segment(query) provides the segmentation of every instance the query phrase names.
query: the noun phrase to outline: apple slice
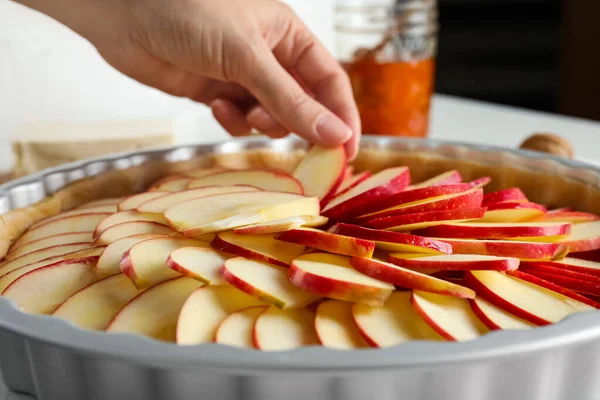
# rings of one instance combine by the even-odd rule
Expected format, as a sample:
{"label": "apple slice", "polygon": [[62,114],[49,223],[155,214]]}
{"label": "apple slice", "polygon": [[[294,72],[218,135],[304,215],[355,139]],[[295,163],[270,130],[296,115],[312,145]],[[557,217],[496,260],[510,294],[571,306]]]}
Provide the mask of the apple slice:
{"label": "apple slice", "polygon": [[83,243],[74,243],[54,246],[42,249],[20,256],[0,265],[0,275],[2,275],[29,264],[38,262],[51,257],[58,256],[90,248],[90,244],[85,242]]}
{"label": "apple slice", "polygon": [[77,232],[65,233],[47,237],[42,239],[40,239],[18,247],[12,247],[4,259],[8,261],[32,252],[55,246],[78,243],[91,243],[92,239],[92,231],[88,232]]}
{"label": "apple slice", "polygon": [[168,209],[184,202],[198,198],[220,194],[254,192],[263,190],[250,186],[238,185],[240,186],[218,186],[204,187],[180,191],[181,192],[170,193],[148,201],[138,206],[137,211],[142,212],[163,214]]}
{"label": "apple slice", "polygon": [[13,301],[20,310],[27,313],[44,314],[50,314],[73,293],[95,281],[97,278],[94,272],[94,263],[90,260],[85,261],[75,260],[69,260],[35,269],[26,273],[15,280],[2,292],[3,296]]}
{"label": "apple slice", "polygon": [[513,188],[509,188],[493,192],[487,193],[484,195],[482,205],[487,206],[493,204],[505,202],[528,202],[528,199],[521,189],[516,187],[511,187]]}
{"label": "apple slice", "polygon": [[170,225],[183,232],[187,236],[195,236],[201,234],[232,229],[241,226],[274,221],[284,218],[301,215],[319,215],[319,198],[312,198],[301,195],[290,193],[261,191],[263,192],[249,192],[242,195],[232,193],[208,196],[188,201],[168,209],[164,214]]}
{"label": "apple slice", "polygon": [[600,277],[563,269],[541,263],[525,263],[520,268],[521,271],[556,284],[570,290],[584,294],[597,295],[600,293]]}
{"label": "apple slice", "polygon": [[149,192],[144,192],[134,195],[128,197],[119,203],[117,207],[118,211],[122,211],[135,210],[142,204],[156,198],[161,197],[165,195],[171,193],[164,191],[153,191]]}
{"label": "apple slice", "polygon": [[559,243],[566,245],[570,252],[581,252],[600,249],[600,221],[593,221],[574,224],[572,226],[570,234],[566,237],[560,240]]}
{"label": "apple slice", "polygon": [[300,182],[304,190],[304,194],[311,197],[318,197],[321,201],[321,205],[325,205],[334,196],[344,177],[347,161],[346,153],[344,147],[340,146],[329,148],[325,148],[318,146],[312,146],[305,156],[296,167],[292,175],[296,179]]}
{"label": "apple slice", "polygon": [[524,263],[526,266],[530,266],[533,264],[539,264],[551,266],[567,272],[571,271],[594,276],[600,277],[600,262],[596,261],[590,261],[571,257],[567,257],[559,261],[528,262]]}
{"label": "apple slice", "polygon": [[483,195],[483,191],[480,187],[476,189],[471,189],[462,192],[444,195],[404,204],[386,209],[373,213],[364,214],[355,219],[358,222],[365,222],[370,220],[406,214],[410,214],[427,212],[460,209],[471,209],[480,208]]}
{"label": "apple slice", "polygon": [[117,198],[107,198],[91,201],[82,205],[76,208],[79,208],[77,209],[91,208],[101,206],[113,205],[116,206],[122,201],[125,199],[123,197],[119,197]]}
{"label": "apple slice", "polygon": [[297,258],[293,261],[289,270],[289,279],[291,283],[300,288],[324,297],[376,306],[381,306],[394,290],[393,285],[370,277],[359,272],[352,267],[349,258],[345,256],[321,253],[310,253]]}
{"label": "apple slice", "polygon": [[156,222],[160,224],[167,225],[167,222],[163,215],[151,213],[144,213],[133,210],[124,211],[113,214],[102,220],[97,226],[94,232],[94,238],[98,238],[104,231],[113,226],[127,222],[142,221]]}
{"label": "apple slice", "polygon": [[192,247],[183,247],[171,252],[166,262],[166,266],[181,274],[199,280],[208,285],[220,285],[225,283],[221,276],[219,271],[223,264],[229,257],[222,253],[210,248]]}
{"label": "apple slice", "polygon": [[0,272],[0,293],[6,289],[9,285],[17,279],[26,274],[37,269],[48,266],[64,262],[69,260],[73,260],[84,263],[90,262],[95,264],[97,261],[104,248],[102,247],[97,247],[95,248],[90,248],[58,256],[51,257],[41,261],[29,264],[11,271],[4,271]]}
{"label": "apple slice", "polygon": [[410,182],[410,175],[408,167],[395,167],[386,169],[370,177],[343,194],[332,199],[323,210],[323,215],[331,219],[338,220],[345,218],[346,215],[350,215],[359,210],[366,204],[370,202],[375,198],[383,196],[388,196],[402,191]]}
{"label": "apple slice", "polygon": [[362,335],[353,317],[353,303],[336,300],[328,300],[321,303],[317,308],[315,323],[315,327],[320,343],[326,347],[338,349],[351,349],[366,348],[370,347]]}
{"label": "apple slice", "polygon": [[562,208],[552,209],[547,211],[548,214],[552,214],[564,212],[569,212],[576,211],[574,208],[570,207],[560,207]]}
{"label": "apple slice", "polygon": [[[361,183],[367,179],[372,176],[371,171],[363,171],[363,172],[356,174],[350,176],[342,181],[336,192],[335,197],[345,193],[349,190]],[[348,166],[347,171],[351,168]]]}
{"label": "apple slice", "polygon": [[596,250],[594,250],[579,252],[572,252],[568,255],[572,258],[575,258],[581,260],[585,260],[589,261],[600,262],[600,249]]}
{"label": "apple slice", "polygon": [[548,213],[535,220],[541,222],[566,222],[577,223],[593,221],[600,220],[600,216],[591,213],[572,211],[566,211],[562,212]]}
{"label": "apple slice", "polygon": [[591,306],[559,293],[521,279],[495,271],[468,271],[465,277],[470,287],[474,288],[479,296],[506,311],[537,325],[545,325],[558,322],[567,316],[577,312],[595,310]]}
{"label": "apple slice", "polygon": [[413,291],[411,301],[416,310],[427,323],[439,334],[447,340],[456,341],[467,341],[475,339],[489,332],[489,330],[476,315],[473,311],[468,300],[460,298],[419,291]]}
{"label": "apple slice", "polygon": [[466,298],[475,298],[475,292],[469,288],[436,278],[430,275],[420,273],[416,271],[378,260],[359,257],[352,257],[350,260],[350,265],[360,272],[375,279],[395,285],[400,287],[457,297]]}
{"label": "apple slice", "polygon": [[558,260],[563,258],[566,254],[567,250],[566,246],[555,243],[550,243],[504,240],[483,240],[434,238],[437,240],[445,242],[451,245],[453,254],[491,255],[501,257],[511,257],[518,258],[522,260]]}
{"label": "apple slice", "polygon": [[253,332],[253,339],[255,347],[263,351],[284,351],[306,346],[318,345],[319,341],[315,329],[315,313],[307,308],[291,309],[282,310],[275,307],[271,306],[258,317],[255,324]]}
{"label": "apple slice", "polygon": [[411,190],[441,185],[461,183],[463,179],[460,173],[456,170],[450,170],[441,174],[416,184],[411,185],[406,188],[406,190]]}
{"label": "apple slice", "polygon": [[506,202],[491,204],[487,206],[488,210],[481,221],[488,222],[512,222],[527,221],[537,219],[545,215],[547,211],[545,207],[537,203],[513,201],[514,202]]}
{"label": "apple slice", "polygon": [[222,321],[217,330],[215,336],[215,342],[219,344],[227,345],[235,347],[251,349],[254,348],[253,337],[254,326],[258,317],[269,307],[265,306],[255,306],[246,308],[232,313]]}
{"label": "apple slice", "polygon": [[479,297],[470,300],[470,304],[474,312],[481,321],[491,330],[527,329],[535,328],[535,325],[514,315],[509,313],[485,300]]}
{"label": "apple slice", "polygon": [[183,247],[206,247],[207,243],[191,239],[183,238],[159,237],[145,240],[135,244],[123,254],[120,263],[120,269],[135,285],[139,289],[147,288],[163,281],[179,276],[180,274],[166,266],[166,262],[171,252]]}
{"label": "apple slice", "polygon": [[176,192],[182,191],[186,189],[193,180],[194,179],[181,176],[170,176],[160,180],[151,186],[148,191]]}
{"label": "apple slice", "polygon": [[105,213],[92,213],[88,214],[82,214],[53,220],[38,226],[34,229],[29,230],[19,238],[15,244],[16,247],[47,237],[65,233],[94,231],[98,224],[107,217],[115,214]]}
{"label": "apple slice", "polygon": [[288,279],[288,269],[273,265],[251,260],[241,257],[237,257],[228,260],[222,265],[221,272],[224,280],[233,286],[249,294],[282,308],[301,308],[319,299],[315,294],[302,290],[292,285]]}
{"label": "apple slice", "polygon": [[125,237],[144,234],[154,234],[164,236],[180,236],[179,232],[175,231],[168,226],[157,222],[149,221],[131,221],[113,225],[105,230],[94,240],[93,245],[97,246],[99,245],[106,246],[116,241]]}
{"label": "apple slice", "polygon": [[378,249],[394,252],[424,253],[427,254],[450,254],[453,248],[447,243],[419,236],[401,233],[365,228],[357,225],[338,223],[329,229],[329,232],[352,237],[373,241]]}
{"label": "apple slice", "polygon": [[302,245],[336,254],[351,256],[372,257],[375,247],[375,243],[371,241],[318,230],[311,228],[299,228],[276,234],[274,238],[281,241]]}
{"label": "apple slice", "polygon": [[117,313],[107,326],[106,331],[114,333],[122,332],[142,334],[162,341],[175,341],[175,336],[178,317],[181,309],[189,296],[203,284],[197,280],[186,277],[178,277],[160,283],[137,295]]}
{"label": "apple slice", "polygon": [[142,234],[138,235],[134,235],[122,238],[106,246],[99,259],[96,267],[96,271],[98,274],[103,276],[116,274],[121,272],[120,263],[123,254],[130,249],[133,245],[146,240],[165,236],[154,234]]}
{"label": "apple slice", "polygon": [[383,229],[402,232],[413,231],[433,226],[451,223],[464,222],[479,219],[484,216],[486,212],[486,208],[475,208],[473,209],[460,209],[424,212],[420,213],[413,213],[375,219],[367,221],[364,226],[377,229]]}
{"label": "apple slice", "polygon": [[421,254],[414,258],[415,254],[399,253],[389,254],[388,262],[392,263],[401,267],[419,271],[424,269],[447,270],[486,270],[509,271],[516,270],[519,266],[520,259],[516,258],[491,256],[487,255],[465,255],[457,254],[447,255],[425,256]]}
{"label": "apple slice", "polygon": [[269,263],[287,268],[293,260],[303,254],[306,248],[303,245],[284,243],[275,240],[273,235],[269,234],[261,235],[240,235],[230,231],[219,233],[215,239],[211,242],[211,246],[218,250],[257,261]]}
{"label": "apple slice", "polygon": [[393,292],[382,307],[374,307],[363,304],[355,304],[352,311],[353,317],[360,331],[369,344],[375,347],[383,348],[397,345],[408,341],[417,340],[443,341],[444,339],[426,323],[424,319],[419,315],[411,304],[411,291]]}
{"label": "apple slice", "polygon": [[451,238],[479,239],[526,238],[528,240],[540,237],[552,237],[566,235],[571,231],[571,223],[565,223],[520,222],[510,223],[496,223],[470,222],[468,223],[460,223],[439,225],[414,232],[416,234],[427,236]]}
{"label": "apple slice", "polygon": [[182,172],[183,175],[192,178],[200,178],[205,176],[223,172],[230,171],[231,170],[223,167],[210,167],[208,168],[201,168]]}
{"label": "apple slice", "polygon": [[329,221],[326,217],[318,216],[299,216],[295,217],[291,217],[260,224],[255,224],[236,228],[232,230],[238,234],[263,234],[283,232],[293,229],[304,227],[316,227],[324,225]]}
{"label": "apple slice", "polygon": [[137,295],[138,291],[129,279],[122,274],[115,274],[99,280],[81,289],[70,296],[54,311],[52,315],[66,320],[81,328],[95,330],[105,330],[109,323],[121,308]]}
{"label": "apple slice", "polygon": [[210,186],[250,185],[268,191],[288,192],[298,194],[304,194],[302,184],[295,178],[281,171],[263,170],[234,170],[209,175],[195,179],[188,185],[188,189]]}
{"label": "apple slice", "polygon": [[78,215],[96,213],[102,213],[111,214],[117,212],[117,207],[113,205],[100,205],[102,206],[97,206],[80,209],[75,209],[57,214],[53,216],[44,219],[30,226],[28,230],[33,230],[39,226],[56,220]]}
{"label": "apple slice", "polygon": [[227,316],[237,311],[251,307],[262,306],[268,305],[264,301],[243,292],[234,287],[227,285],[221,286],[205,286],[197,290],[190,295],[181,309],[177,325],[177,343],[180,345],[194,345],[213,341],[218,327]]}

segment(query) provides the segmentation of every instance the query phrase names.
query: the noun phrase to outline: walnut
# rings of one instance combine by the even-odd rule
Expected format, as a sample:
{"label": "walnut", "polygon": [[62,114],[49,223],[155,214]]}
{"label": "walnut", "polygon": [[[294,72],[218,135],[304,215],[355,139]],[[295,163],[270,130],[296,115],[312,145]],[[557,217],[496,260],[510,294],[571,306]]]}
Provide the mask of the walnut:
{"label": "walnut", "polygon": [[536,133],[527,138],[520,146],[521,149],[530,150],[541,152],[549,153],[554,155],[572,159],[574,156],[574,151],[570,142],[566,139],[557,135],[549,133]]}

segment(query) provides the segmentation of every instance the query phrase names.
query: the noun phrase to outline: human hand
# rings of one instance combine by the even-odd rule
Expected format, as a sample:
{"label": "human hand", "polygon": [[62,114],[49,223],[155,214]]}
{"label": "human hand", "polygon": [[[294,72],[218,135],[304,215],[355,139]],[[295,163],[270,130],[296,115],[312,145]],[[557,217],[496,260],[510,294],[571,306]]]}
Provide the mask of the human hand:
{"label": "human hand", "polygon": [[275,0],[115,0],[20,0],[23,4],[31,6],[59,20],[90,41],[113,67],[140,82],[176,96],[186,97],[211,106],[214,116],[230,134],[236,136],[249,135],[253,128],[271,137],[278,138],[293,132],[313,143],[329,147],[345,143],[348,155],[353,158],[357,151],[360,134],[360,120],[348,78],[339,64],[289,7]]}

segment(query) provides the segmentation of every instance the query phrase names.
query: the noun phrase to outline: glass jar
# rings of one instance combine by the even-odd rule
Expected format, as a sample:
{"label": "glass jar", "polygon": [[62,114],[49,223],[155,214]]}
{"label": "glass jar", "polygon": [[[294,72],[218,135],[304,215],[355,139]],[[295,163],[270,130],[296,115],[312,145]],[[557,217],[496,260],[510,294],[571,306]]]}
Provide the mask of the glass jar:
{"label": "glass jar", "polygon": [[427,137],[429,129],[430,104],[434,89],[435,57],[437,48],[438,10],[436,0],[338,0],[335,17],[336,41],[336,50],[338,58],[349,75],[361,117],[363,134],[398,136]]}

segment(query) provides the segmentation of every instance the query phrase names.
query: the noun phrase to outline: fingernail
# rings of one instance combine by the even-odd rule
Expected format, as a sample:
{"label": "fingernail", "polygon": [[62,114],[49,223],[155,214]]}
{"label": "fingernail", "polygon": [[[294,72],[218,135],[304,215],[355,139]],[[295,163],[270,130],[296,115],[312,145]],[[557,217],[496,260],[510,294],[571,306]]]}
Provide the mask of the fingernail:
{"label": "fingernail", "polygon": [[321,139],[328,143],[335,144],[340,144],[345,142],[351,138],[353,134],[352,129],[338,118],[332,115],[324,114],[317,119],[316,126],[316,132]]}
{"label": "fingernail", "polygon": [[261,107],[257,107],[248,114],[247,119],[248,124],[260,131],[269,131],[277,126],[277,123],[270,114],[269,114]]}

